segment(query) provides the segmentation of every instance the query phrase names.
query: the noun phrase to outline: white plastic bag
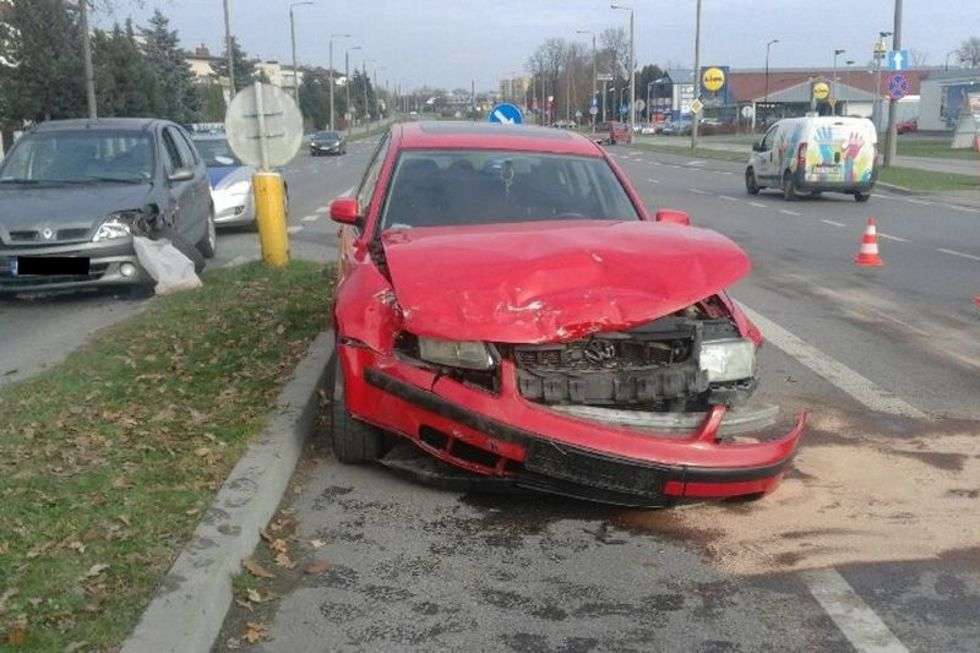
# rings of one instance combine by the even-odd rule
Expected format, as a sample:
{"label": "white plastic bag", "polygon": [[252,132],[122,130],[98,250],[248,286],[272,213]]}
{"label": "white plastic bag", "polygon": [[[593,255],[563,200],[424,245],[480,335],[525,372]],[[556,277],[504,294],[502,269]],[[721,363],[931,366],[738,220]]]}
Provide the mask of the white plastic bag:
{"label": "white plastic bag", "polygon": [[169,240],[163,239],[154,241],[147,238],[134,236],[133,240],[135,252],[141,265],[156,282],[155,293],[160,295],[199,287],[203,284],[195,271],[194,262],[175,247]]}

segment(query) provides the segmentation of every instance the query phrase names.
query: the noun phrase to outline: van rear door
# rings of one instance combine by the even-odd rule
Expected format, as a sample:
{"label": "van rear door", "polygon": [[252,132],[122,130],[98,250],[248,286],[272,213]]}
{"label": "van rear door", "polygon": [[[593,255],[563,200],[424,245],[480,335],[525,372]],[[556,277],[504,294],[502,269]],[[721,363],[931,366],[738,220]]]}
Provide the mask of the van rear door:
{"label": "van rear door", "polygon": [[835,119],[815,121],[810,129],[806,159],[806,169],[805,178],[807,182],[839,184],[849,188],[872,182],[875,162],[877,136],[871,122],[863,119]]}

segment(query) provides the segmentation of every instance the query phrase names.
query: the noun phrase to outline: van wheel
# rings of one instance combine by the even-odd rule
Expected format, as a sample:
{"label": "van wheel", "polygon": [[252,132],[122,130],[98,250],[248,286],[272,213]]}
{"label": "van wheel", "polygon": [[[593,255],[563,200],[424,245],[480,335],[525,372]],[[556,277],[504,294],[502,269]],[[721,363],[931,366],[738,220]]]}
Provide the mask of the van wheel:
{"label": "van wheel", "polygon": [[870,193],[854,192],[854,197],[857,202],[864,202],[868,201],[870,197]]}
{"label": "van wheel", "polygon": [[747,168],[745,174],[745,182],[747,193],[751,195],[757,195],[760,190],[753,168]]}
{"label": "van wheel", "polygon": [[335,356],[334,379],[334,388],[331,406],[331,439],[334,455],[342,463],[355,464],[375,461],[383,454],[384,436],[380,430],[370,425],[355,419],[348,413],[346,406],[343,374],[339,360]]}
{"label": "van wheel", "polygon": [[784,173],[782,186],[784,199],[787,201],[796,201],[798,198],[796,191],[794,182],[791,174],[788,170]]}

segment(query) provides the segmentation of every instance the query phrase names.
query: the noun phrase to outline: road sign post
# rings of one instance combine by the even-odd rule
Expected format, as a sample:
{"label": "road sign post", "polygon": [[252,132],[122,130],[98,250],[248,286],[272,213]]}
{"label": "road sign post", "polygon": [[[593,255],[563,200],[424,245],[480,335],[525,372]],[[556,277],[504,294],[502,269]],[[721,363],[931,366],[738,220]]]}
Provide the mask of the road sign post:
{"label": "road sign post", "polygon": [[302,140],[302,117],[293,99],[278,88],[256,82],[253,86],[247,87],[237,94],[230,104],[226,114],[225,127],[230,147],[243,162],[260,168],[253,178],[253,189],[260,243],[264,262],[269,266],[282,267],[289,262],[289,248],[286,227],[286,206],[283,181],[277,172],[272,171],[273,167],[285,165],[296,155]]}

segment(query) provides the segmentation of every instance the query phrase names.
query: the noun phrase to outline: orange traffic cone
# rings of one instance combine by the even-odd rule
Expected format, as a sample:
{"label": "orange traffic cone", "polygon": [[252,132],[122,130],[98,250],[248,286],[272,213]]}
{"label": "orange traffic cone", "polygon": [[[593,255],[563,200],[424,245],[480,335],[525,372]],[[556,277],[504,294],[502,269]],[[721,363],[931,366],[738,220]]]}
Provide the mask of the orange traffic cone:
{"label": "orange traffic cone", "polygon": [[859,252],[854,260],[855,264],[859,266],[883,266],[885,262],[880,258],[878,250],[875,219],[870,217],[860,245]]}

